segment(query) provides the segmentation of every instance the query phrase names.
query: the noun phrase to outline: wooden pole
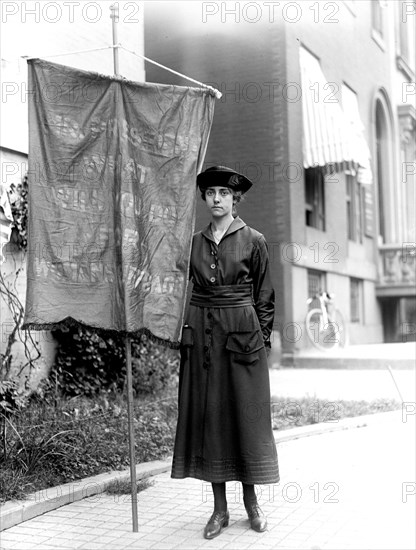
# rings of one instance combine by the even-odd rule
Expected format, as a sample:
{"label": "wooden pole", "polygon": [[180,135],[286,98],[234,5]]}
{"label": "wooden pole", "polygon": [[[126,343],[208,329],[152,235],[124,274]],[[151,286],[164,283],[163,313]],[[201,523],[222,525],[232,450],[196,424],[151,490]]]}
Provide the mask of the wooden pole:
{"label": "wooden pole", "polygon": [[113,48],[113,52],[114,74],[119,77],[119,49],[118,42],[117,25],[119,18],[119,11],[118,3],[117,3],[110,6],[111,15],[112,23]]}
{"label": "wooden pole", "polygon": [[132,382],[131,346],[131,340],[129,336],[126,336],[125,343],[126,362],[127,372],[127,391],[128,413],[129,448],[130,454],[130,468],[131,486],[132,510],[133,532],[138,532],[138,521],[137,498],[136,466],[135,451],[134,415],[134,408]]}
{"label": "wooden pole", "polygon": [[[129,449],[131,488],[132,510],[132,516],[133,532],[138,532],[137,488],[136,473],[135,444],[134,421],[134,409],[133,392],[132,373],[131,350],[131,337],[125,336],[125,349],[127,380],[127,395],[128,417]],[[119,76],[119,66],[117,24],[119,19],[118,4],[110,5],[112,23],[113,51],[114,75]]]}

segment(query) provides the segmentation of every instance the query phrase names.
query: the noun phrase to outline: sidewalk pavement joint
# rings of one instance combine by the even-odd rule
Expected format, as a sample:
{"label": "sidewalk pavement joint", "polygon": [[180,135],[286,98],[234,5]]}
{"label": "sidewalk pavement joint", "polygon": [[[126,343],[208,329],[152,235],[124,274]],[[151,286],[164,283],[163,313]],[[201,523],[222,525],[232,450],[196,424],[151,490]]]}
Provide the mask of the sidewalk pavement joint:
{"label": "sidewalk pavement joint", "polygon": [[[120,471],[115,471],[90,477],[74,482],[38,491],[29,495],[26,500],[14,501],[7,502],[0,506],[0,531],[2,531],[45,513],[59,508],[63,506],[106,491],[110,484],[130,478],[130,469]],[[280,431],[274,430],[275,443],[281,443],[309,436],[318,435],[334,431],[364,427],[371,424],[397,420],[402,414],[401,410],[379,413],[341,419],[337,421],[325,422]],[[146,478],[169,471],[171,467],[171,457],[164,460],[153,461],[137,465],[136,470],[137,480]]]}

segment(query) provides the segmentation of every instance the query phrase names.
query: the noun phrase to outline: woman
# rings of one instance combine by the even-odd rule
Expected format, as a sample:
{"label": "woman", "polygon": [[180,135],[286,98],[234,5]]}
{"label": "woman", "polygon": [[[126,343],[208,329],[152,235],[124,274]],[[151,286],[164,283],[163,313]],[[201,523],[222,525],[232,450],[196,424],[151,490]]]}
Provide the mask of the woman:
{"label": "woman", "polygon": [[248,179],[227,167],[215,166],[198,175],[197,183],[211,215],[211,223],[202,231],[195,234],[192,245],[190,275],[194,285],[182,337],[178,420],[172,471],[172,478],[191,477],[211,482],[214,496],[214,511],[204,530],[204,536],[209,539],[219,535],[229,521],[225,482],[234,480],[242,482],[244,501],[252,529],[261,532],[267,528],[267,521],[258,505],[254,488],[255,484],[278,483],[279,475],[276,449],[271,426],[269,378],[266,349],[270,347],[270,338],[274,315],[274,293],[270,279],[267,246],[263,235],[248,226],[238,217],[232,217],[235,205],[252,185]]}

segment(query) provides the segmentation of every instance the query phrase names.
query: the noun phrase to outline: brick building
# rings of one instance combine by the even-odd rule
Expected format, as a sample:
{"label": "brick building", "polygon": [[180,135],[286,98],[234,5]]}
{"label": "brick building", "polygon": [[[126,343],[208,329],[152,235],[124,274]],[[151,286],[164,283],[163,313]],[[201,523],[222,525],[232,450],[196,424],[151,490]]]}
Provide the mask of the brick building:
{"label": "brick building", "polygon": [[[217,102],[205,165],[223,164],[244,172],[256,184],[238,210],[244,220],[265,234],[268,241],[277,298],[275,344],[280,341],[285,361],[290,364],[298,350],[308,345],[305,329],[306,299],[320,288],[335,293],[337,306],[344,315],[351,344],[409,340],[415,338],[414,242],[415,238],[414,143],[415,134],[414,41],[415,15],[412,2],[344,1],[323,3],[305,2],[270,3],[252,2],[169,2],[145,3],[145,55],[219,89],[223,95]],[[146,69],[146,80],[189,85],[186,81],[149,65]],[[197,230],[208,222],[202,201],[198,207]]]}

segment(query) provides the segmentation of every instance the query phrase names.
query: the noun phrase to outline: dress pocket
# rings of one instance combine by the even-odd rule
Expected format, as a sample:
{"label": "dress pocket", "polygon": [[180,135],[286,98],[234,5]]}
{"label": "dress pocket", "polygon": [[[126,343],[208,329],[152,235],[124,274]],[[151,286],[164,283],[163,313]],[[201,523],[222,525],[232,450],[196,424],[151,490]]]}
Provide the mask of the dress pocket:
{"label": "dress pocket", "polygon": [[249,364],[258,360],[259,356],[259,350],[263,348],[264,346],[263,338],[260,330],[256,330],[254,331],[247,331],[233,332],[228,334],[226,345],[226,349],[232,353],[234,361],[237,363]]}

